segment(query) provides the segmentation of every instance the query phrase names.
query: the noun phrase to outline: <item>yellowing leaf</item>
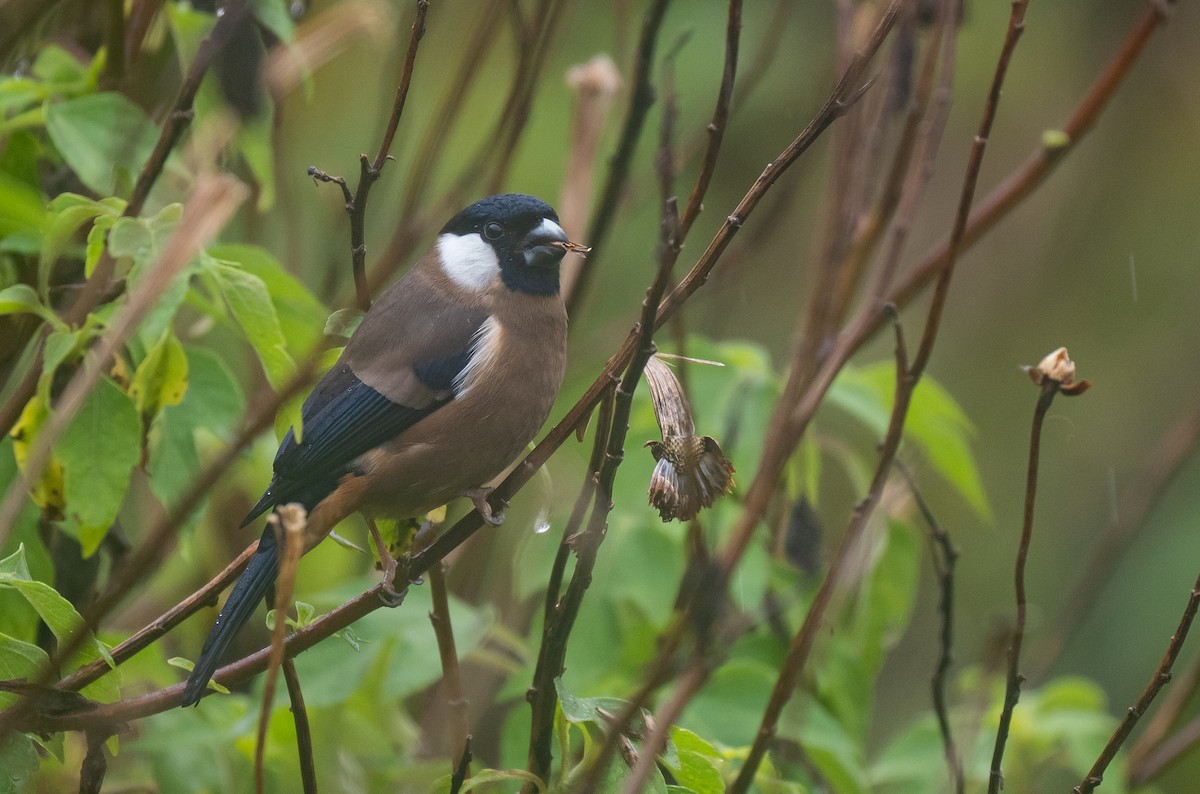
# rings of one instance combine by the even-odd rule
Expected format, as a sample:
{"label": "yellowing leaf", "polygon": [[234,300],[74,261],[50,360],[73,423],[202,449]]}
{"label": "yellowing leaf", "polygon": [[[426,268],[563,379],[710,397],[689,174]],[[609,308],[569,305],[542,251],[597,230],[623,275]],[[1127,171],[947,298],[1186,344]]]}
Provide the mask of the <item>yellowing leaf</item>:
{"label": "yellowing leaf", "polygon": [[171,329],[167,327],[158,341],[149,351],[135,372],[129,393],[134,399],[138,412],[144,416],[155,416],[163,407],[180,404],[187,389],[188,377],[188,360],[183,348]]}
{"label": "yellowing leaf", "polygon": [[[45,402],[40,396],[34,396],[26,405],[12,432],[14,457],[21,471],[27,474],[27,461],[31,444],[39,431],[50,416]],[[61,513],[64,503],[63,469],[59,459],[52,457],[46,468],[32,489],[31,498],[39,507]]]}

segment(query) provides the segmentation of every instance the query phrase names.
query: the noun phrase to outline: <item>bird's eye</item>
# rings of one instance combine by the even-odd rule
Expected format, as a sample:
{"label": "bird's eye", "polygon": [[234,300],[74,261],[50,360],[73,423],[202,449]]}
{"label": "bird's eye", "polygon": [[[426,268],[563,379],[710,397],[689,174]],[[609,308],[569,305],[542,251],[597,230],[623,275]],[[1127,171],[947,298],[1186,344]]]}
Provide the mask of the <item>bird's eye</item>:
{"label": "bird's eye", "polygon": [[495,241],[500,238],[504,233],[504,229],[502,225],[496,222],[492,222],[485,225],[483,229],[483,234],[486,239]]}

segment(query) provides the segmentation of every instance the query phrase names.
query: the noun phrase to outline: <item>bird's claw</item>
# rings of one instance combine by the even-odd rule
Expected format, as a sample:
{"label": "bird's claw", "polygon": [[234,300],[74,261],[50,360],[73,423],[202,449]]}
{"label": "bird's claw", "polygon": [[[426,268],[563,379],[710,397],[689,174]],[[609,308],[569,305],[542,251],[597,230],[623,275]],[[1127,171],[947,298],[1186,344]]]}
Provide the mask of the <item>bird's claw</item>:
{"label": "bird's claw", "polygon": [[402,603],[407,593],[407,585],[399,589],[396,588],[395,583],[398,568],[398,564],[395,558],[389,555],[383,565],[384,574],[379,591],[379,599],[386,607],[397,607]]}
{"label": "bird's claw", "polygon": [[465,493],[466,498],[470,499],[476,509],[487,523],[493,526],[498,526],[504,522],[504,510],[494,512],[487,498],[495,489],[488,487],[471,489]]}

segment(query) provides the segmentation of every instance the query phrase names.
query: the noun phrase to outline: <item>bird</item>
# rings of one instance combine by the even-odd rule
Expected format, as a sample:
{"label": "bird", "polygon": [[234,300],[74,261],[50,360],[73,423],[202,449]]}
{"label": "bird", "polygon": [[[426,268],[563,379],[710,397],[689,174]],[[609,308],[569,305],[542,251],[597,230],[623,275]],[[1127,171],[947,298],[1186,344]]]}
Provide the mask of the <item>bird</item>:
{"label": "bird", "polygon": [[[567,319],[558,273],[565,252],[584,248],[569,241],[553,208],[541,199],[525,194],[500,194],[477,200],[445,223],[431,249],[403,277],[381,293],[354,331],[335,365],[318,382],[301,407],[301,438],[290,428],[275,455],[272,480],[241,526],[282,505],[300,503],[307,511],[303,553],[312,549],[342,520],[359,511],[369,518],[417,518],[459,497],[470,498],[486,520],[496,525],[503,518],[488,505],[486,484],[502,472],[528,445],[549,415],[565,371]],[[273,586],[280,567],[275,529],[268,524],[258,547],[216,619],[184,688],[182,706],[197,705],[229,644]]]}

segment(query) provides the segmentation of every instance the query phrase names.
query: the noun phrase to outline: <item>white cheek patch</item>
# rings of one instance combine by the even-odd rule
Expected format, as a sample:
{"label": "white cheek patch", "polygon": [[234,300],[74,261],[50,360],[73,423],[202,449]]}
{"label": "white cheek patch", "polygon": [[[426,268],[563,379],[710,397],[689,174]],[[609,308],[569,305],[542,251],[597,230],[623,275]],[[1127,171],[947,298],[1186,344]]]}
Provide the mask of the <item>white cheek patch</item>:
{"label": "white cheek patch", "polygon": [[459,235],[447,233],[438,237],[437,246],[442,269],[457,285],[472,291],[481,291],[487,288],[500,272],[499,261],[492,247],[482,239],[478,233]]}
{"label": "white cheek patch", "polygon": [[504,328],[494,317],[489,317],[479,328],[472,343],[472,352],[466,365],[454,379],[453,387],[457,396],[461,397],[468,391],[493,368],[501,365],[501,353],[504,341]]}

